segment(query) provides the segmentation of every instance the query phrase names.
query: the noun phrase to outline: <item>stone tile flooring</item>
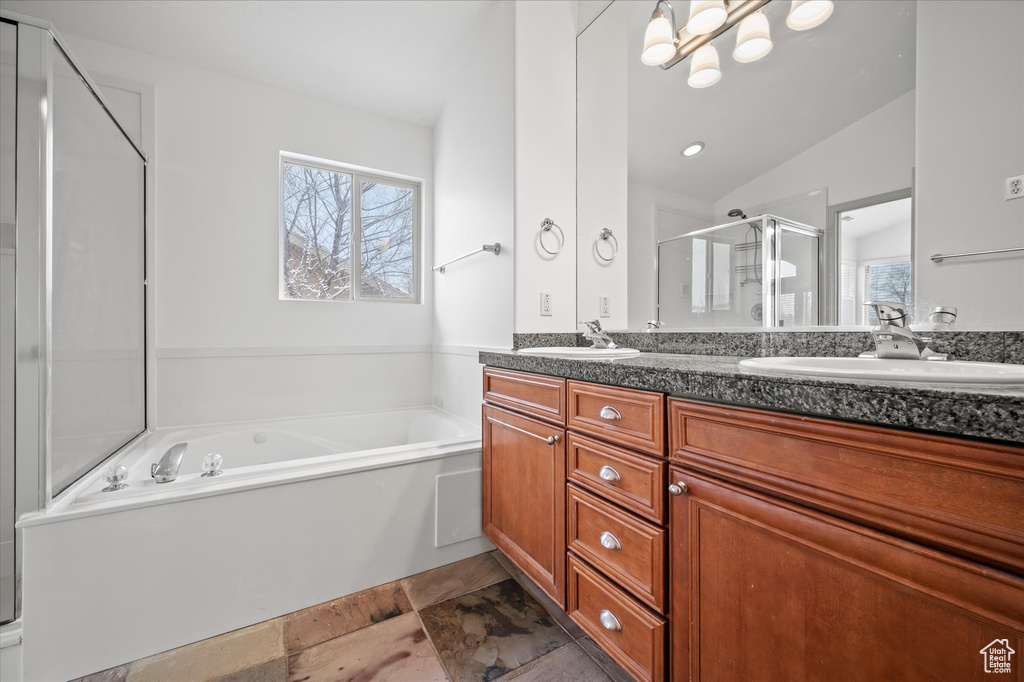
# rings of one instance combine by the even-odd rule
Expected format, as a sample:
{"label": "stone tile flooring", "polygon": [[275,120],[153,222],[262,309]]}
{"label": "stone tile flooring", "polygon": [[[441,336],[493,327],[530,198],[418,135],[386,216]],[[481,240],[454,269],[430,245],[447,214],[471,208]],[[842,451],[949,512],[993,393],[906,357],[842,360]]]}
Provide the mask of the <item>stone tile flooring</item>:
{"label": "stone tile flooring", "polygon": [[214,681],[223,682],[461,682],[497,680],[527,682],[629,682],[632,678],[599,649],[546,594],[496,550],[396,581],[82,678],[78,682]]}

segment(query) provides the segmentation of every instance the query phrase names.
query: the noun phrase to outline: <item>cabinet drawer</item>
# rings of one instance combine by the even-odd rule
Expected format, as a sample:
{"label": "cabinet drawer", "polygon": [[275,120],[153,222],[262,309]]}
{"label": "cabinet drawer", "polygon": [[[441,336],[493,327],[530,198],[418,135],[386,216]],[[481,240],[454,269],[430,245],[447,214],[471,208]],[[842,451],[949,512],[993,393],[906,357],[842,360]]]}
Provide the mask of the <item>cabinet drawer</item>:
{"label": "cabinet drawer", "polygon": [[562,425],[566,424],[565,403],[566,380],[565,379],[486,367],[483,376],[483,396],[485,401],[534,416],[541,419]]}
{"label": "cabinet drawer", "polygon": [[664,613],[665,607],[666,530],[620,509],[596,496],[570,485],[568,489],[567,508],[567,544],[568,548],[597,567],[655,610]]}
{"label": "cabinet drawer", "polygon": [[1022,575],[1024,571],[1024,448],[969,441],[961,439],[742,408],[734,408],[673,399],[669,401],[670,458],[691,468],[739,483],[907,538]]}
{"label": "cabinet drawer", "polygon": [[663,456],[665,452],[664,415],[665,398],[662,394],[570,381],[568,381],[568,427],[604,439],[610,442],[657,456]]}
{"label": "cabinet drawer", "polygon": [[656,523],[664,524],[666,519],[665,498],[667,463],[631,452],[578,434],[570,433],[567,440],[568,454],[567,470],[569,479],[581,486],[599,494]]}
{"label": "cabinet drawer", "polygon": [[[569,553],[568,562],[568,611],[571,617],[581,628],[625,669],[638,680],[665,680],[665,642],[666,620],[651,612],[579,559]],[[603,625],[602,614],[606,618]]]}

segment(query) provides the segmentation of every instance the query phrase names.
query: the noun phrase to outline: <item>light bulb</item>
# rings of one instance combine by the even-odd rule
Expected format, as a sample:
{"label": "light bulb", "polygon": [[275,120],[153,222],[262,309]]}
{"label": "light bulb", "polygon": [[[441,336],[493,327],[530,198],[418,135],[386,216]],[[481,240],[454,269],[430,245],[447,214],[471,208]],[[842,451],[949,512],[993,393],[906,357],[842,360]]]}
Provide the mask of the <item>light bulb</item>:
{"label": "light bulb", "polygon": [[721,73],[718,53],[714,45],[708,44],[699,48],[691,57],[690,75],[687,82],[692,88],[705,88],[715,84],[721,79]]}
{"label": "light bulb", "polygon": [[655,9],[645,32],[644,41],[644,48],[640,60],[647,65],[661,65],[670,60],[676,54],[675,33],[673,23],[661,8],[660,3]]}
{"label": "light bulb", "polygon": [[768,54],[772,49],[773,45],[770,35],[770,29],[767,17],[762,12],[756,12],[742,20],[738,28],[736,46],[733,52],[733,56],[736,61],[743,63],[747,63],[759,60]]}
{"label": "light bulb", "polygon": [[834,9],[834,3],[830,0],[793,0],[786,22],[788,27],[794,30],[807,30],[818,26],[826,21],[831,15]]}
{"label": "light bulb", "polygon": [[724,0],[691,0],[689,17],[686,28],[691,35],[704,35],[712,32],[724,24],[728,16]]}

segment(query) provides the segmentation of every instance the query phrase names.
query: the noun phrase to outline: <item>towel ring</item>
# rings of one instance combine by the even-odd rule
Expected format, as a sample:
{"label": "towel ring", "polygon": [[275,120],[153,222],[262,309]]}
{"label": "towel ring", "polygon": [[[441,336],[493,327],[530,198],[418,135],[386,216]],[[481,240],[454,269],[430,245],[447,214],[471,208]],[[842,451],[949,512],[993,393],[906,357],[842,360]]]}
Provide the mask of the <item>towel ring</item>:
{"label": "towel ring", "polygon": [[[561,228],[549,218],[545,218],[541,225],[541,232],[539,233],[538,240],[541,248],[548,254],[553,256],[558,254],[562,250],[565,241],[564,234]],[[554,250],[548,249],[543,240],[544,234],[551,232],[554,234],[553,230],[556,230],[557,245]]]}
{"label": "towel ring", "polygon": [[[599,241],[595,241],[595,253],[602,261],[611,262],[615,257],[619,248],[617,240],[610,229],[604,227],[599,234]],[[606,258],[601,252],[601,243],[609,243],[611,250],[611,254]]]}

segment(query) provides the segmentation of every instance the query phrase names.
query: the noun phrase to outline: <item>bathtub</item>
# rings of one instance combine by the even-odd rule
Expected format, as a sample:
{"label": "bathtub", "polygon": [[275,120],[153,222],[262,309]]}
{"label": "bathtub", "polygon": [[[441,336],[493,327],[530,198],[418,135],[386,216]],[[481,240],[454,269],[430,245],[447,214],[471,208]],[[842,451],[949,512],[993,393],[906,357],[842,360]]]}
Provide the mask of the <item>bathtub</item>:
{"label": "bathtub", "polygon": [[[492,549],[481,535],[480,427],[430,407],[156,430],[147,434],[65,491],[43,512],[21,518],[18,524],[23,540],[23,651],[26,679],[70,679],[278,616]],[[188,443],[176,481],[158,484],[150,477],[150,466],[176,443]],[[128,468],[127,488],[105,493],[104,470],[112,464]],[[221,475],[201,477],[203,456],[212,453],[222,455]]]}

